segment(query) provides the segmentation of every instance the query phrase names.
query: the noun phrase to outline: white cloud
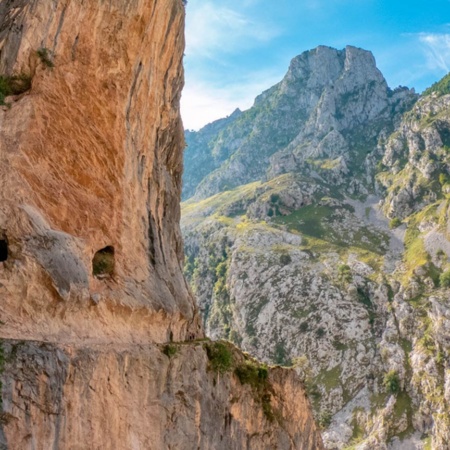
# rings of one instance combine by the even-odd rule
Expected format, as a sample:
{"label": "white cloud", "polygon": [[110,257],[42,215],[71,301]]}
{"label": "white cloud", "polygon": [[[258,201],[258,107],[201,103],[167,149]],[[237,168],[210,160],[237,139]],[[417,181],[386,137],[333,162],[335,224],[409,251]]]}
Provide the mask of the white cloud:
{"label": "white cloud", "polygon": [[258,72],[247,75],[244,79],[236,80],[235,83],[224,86],[219,86],[200,80],[187,80],[183,93],[181,103],[181,109],[184,125],[186,129],[193,129],[197,130],[206,124],[229,115],[238,107],[242,110],[248,109],[253,104],[255,97],[281,80],[282,74],[278,73]]}
{"label": "white cloud", "polygon": [[230,8],[216,5],[210,1],[204,1],[198,5],[193,2],[189,2],[186,24],[186,53],[191,57],[206,57],[216,59],[219,54],[239,52],[244,48],[251,48],[259,43],[268,41],[278,35],[278,30],[269,24],[256,21],[255,18],[248,17]]}
{"label": "white cloud", "polygon": [[419,33],[419,41],[424,45],[427,61],[428,68],[432,70],[442,70],[446,72],[450,72],[450,34]]}

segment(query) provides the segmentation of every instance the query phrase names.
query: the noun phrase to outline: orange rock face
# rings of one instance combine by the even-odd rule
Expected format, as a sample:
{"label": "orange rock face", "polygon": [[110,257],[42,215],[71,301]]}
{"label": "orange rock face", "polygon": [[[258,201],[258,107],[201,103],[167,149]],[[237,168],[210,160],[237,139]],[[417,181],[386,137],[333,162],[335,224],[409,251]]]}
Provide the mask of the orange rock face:
{"label": "orange rock face", "polygon": [[[179,116],[179,99],[183,83],[182,60],[184,45],[183,27],[184,13],[181,1],[59,1],[17,1],[0,6],[0,22],[4,25],[0,34],[0,74],[32,76],[31,90],[10,101],[10,107],[0,111],[1,156],[0,229],[8,243],[10,258],[0,266],[0,315],[4,324],[1,331],[4,336],[26,338],[138,341],[166,341],[170,333],[178,340],[199,334],[194,304],[181,273],[182,246],[178,223],[183,141],[182,126]],[[92,262],[95,252],[107,246],[114,248],[114,273],[104,277],[93,276]]]}
{"label": "orange rock face", "polygon": [[[0,83],[19,83],[0,109],[0,449],[19,450],[75,449],[80,450],[180,449],[187,450],[294,449],[319,450],[323,447],[303,386],[293,371],[269,370],[263,393],[241,383],[232,366],[224,373],[215,373],[204,341],[194,340],[203,335],[195,303],[181,272],[183,255],[179,226],[183,136],[178,104],[183,83],[184,11],[183,0],[2,0],[0,4]],[[234,348],[233,364],[242,364],[245,357]],[[166,347],[167,341],[180,341]]]}

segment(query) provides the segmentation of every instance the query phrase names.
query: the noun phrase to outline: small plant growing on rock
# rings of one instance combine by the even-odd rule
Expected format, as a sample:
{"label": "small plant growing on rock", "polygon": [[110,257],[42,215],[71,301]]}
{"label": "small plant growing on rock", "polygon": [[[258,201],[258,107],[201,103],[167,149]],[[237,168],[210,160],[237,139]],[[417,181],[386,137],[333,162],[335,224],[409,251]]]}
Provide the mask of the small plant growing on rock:
{"label": "small plant growing on rock", "polygon": [[24,74],[9,76],[0,76],[0,105],[5,105],[5,98],[10,95],[18,95],[27,91],[31,88],[31,76]]}
{"label": "small plant growing on rock", "polygon": [[163,348],[162,352],[168,357],[170,358],[176,355],[177,351],[177,347],[175,345],[171,344],[166,344]]}
{"label": "small plant growing on rock", "polygon": [[390,370],[385,376],[383,382],[385,388],[387,392],[394,394],[397,394],[400,390],[400,380],[398,374],[395,370]]}
{"label": "small plant growing on rock", "polygon": [[448,183],[450,182],[450,176],[448,174],[444,173],[440,173],[439,176],[439,183],[443,186]]}
{"label": "small plant growing on rock", "polygon": [[399,218],[395,217],[396,218],[391,219],[389,223],[389,228],[392,229],[398,228],[402,223],[402,222]]}
{"label": "small plant growing on rock", "polygon": [[53,68],[54,66],[53,57],[52,52],[48,49],[44,47],[37,49],[37,54],[41,61],[45,66],[49,68]]}
{"label": "small plant growing on rock", "polygon": [[231,370],[233,365],[233,355],[231,350],[228,345],[222,342],[212,342],[205,345],[207,356],[209,360],[211,367],[214,371],[222,374]]}
{"label": "small plant growing on rock", "polygon": [[292,260],[291,256],[287,253],[282,253],[280,257],[280,264],[283,266],[285,266],[291,263],[292,261]]}
{"label": "small plant growing on rock", "polygon": [[346,264],[345,264],[338,266],[338,273],[339,279],[343,282],[350,283],[352,280],[351,268]]}
{"label": "small plant growing on rock", "polygon": [[448,270],[446,271],[440,275],[439,280],[439,285],[442,287],[447,288],[445,287],[450,287],[450,270]]}
{"label": "small plant growing on rock", "polygon": [[329,411],[325,411],[321,413],[318,419],[319,426],[323,429],[327,428],[331,423],[332,419],[332,415]]}

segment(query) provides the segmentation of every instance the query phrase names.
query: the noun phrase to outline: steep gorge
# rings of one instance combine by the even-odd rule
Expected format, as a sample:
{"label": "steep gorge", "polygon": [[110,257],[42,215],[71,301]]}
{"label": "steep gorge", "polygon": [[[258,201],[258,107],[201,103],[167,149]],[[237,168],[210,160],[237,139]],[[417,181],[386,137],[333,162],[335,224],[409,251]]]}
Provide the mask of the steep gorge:
{"label": "steep gorge", "polygon": [[[178,104],[183,84],[184,8],[182,0],[143,1],[10,0],[0,3],[0,133],[0,363],[1,385],[0,448],[10,449],[160,449],[321,448],[321,439],[313,420],[303,386],[293,371],[263,368],[228,344],[213,344],[204,338],[194,299],[184,279],[181,265],[183,250],[179,226],[183,136]],[[242,375],[242,368],[260,375],[252,385]],[[227,364],[216,367],[216,357],[227,359]]]}
{"label": "steep gorge", "polygon": [[448,333],[450,270],[449,200],[450,186],[449,139],[450,133],[448,76],[419,96],[405,86],[390,90],[371,53],[348,45],[343,51],[321,46],[294,57],[283,80],[257,97],[252,108],[210,124],[197,132],[187,132],[186,166],[182,223],[186,251],[185,272],[198,299],[208,336],[229,339],[265,362],[292,365],[304,377],[327,449],[370,450],[374,449],[443,450],[450,449],[450,378]]}

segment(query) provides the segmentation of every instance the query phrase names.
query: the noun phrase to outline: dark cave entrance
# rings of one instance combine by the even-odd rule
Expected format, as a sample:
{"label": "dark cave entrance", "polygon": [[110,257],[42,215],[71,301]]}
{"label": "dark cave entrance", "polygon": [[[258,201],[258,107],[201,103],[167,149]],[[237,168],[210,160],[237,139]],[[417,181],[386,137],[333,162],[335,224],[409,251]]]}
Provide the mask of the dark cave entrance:
{"label": "dark cave entrance", "polygon": [[101,249],[95,253],[92,263],[92,271],[94,276],[100,278],[113,275],[115,267],[115,251],[113,246],[108,246],[102,249]]}
{"label": "dark cave entrance", "polygon": [[3,262],[7,260],[8,258],[8,245],[6,239],[0,239],[0,262]]}

